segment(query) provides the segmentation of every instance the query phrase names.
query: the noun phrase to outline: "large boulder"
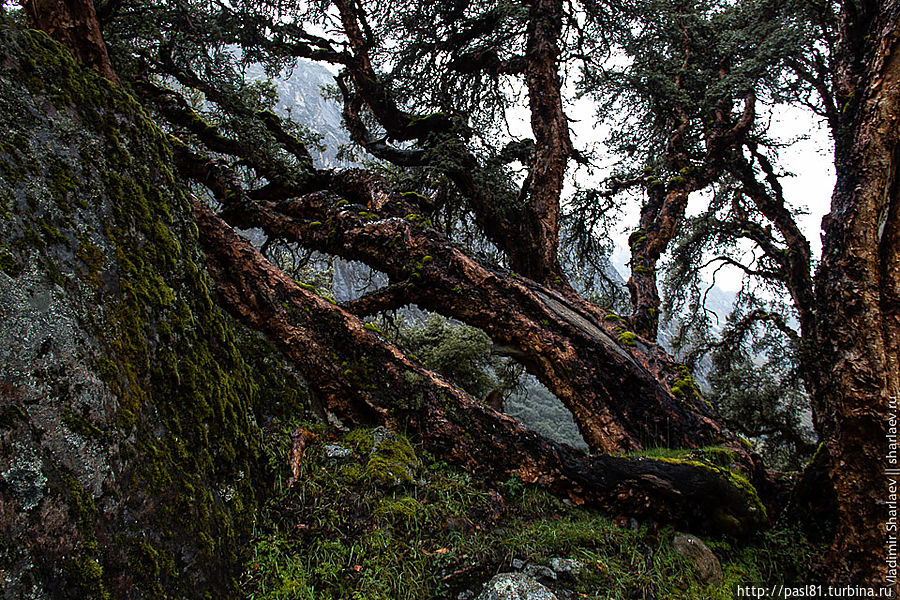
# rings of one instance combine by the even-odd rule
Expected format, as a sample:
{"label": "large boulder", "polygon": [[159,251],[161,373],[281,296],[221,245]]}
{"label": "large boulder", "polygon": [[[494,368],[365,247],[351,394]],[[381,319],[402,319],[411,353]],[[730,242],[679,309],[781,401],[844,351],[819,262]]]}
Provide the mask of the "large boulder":
{"label": "large boulder", "polygon": [[303,399],[264,341],[239,328],[213,303],[186,188],[174,175],[166,139],[128,94],[75,62],[67,51],[43,34],[5,23],[0,15],[0,209],[0,575],[4,597],[61,598],[227,597],[234,593],[254,510],[264,500],[273,480],[259,446],[259,427],[273,406],[292,407]]}

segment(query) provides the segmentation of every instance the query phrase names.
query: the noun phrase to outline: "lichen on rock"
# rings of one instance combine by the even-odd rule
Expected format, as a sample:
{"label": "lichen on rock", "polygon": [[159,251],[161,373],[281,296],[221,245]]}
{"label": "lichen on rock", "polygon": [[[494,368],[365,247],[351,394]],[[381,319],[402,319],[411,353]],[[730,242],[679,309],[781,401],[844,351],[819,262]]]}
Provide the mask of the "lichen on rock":
{"label": "lichen on rock", "polygon": [[0,147],[0,433],[0,473],[7,485],[0,489],[0,567],[9,593],[56,597],[223,597],[232,593],[253,511],[272,489],[272,475],[259,446],[260,426],[273,412],[305,411],[307,397],[300,380],[285,368],[268,343],[237,325],[214,303],[198,246],[187,187],[174,176],[167,139],[126,92],[77,64],[66,51],[43,34],[5,23],[0,26],[0,128],[7,133]]}

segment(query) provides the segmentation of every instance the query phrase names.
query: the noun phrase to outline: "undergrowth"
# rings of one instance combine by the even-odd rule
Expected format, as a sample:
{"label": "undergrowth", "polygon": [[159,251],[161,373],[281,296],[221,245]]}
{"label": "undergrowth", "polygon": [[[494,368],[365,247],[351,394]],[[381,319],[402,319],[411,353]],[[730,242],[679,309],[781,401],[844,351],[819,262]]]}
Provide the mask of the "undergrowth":
{"label": "undergrowth", "polygon": [[[799,533],[774,529],[743,541],[723,539],[708,542],[723,564],[724,582],[713,586],[700,584],[691,564],[674,550],[672,540],[678,532],[650,524],[628,527],[628,519],[615,519],[561,500],[515,478],[493,487],[429,455],[403,437],[378,428],[339,435],[315,428],[318,438],[304,450],[297,480],[289,487],[286,459],[291,447],[290,433],[301,424],[282,424],[270,433],[273,464],[282,465],[281,490],[259,519],[252,551],[241,584],[250,599],[387,600],[454,598],[464,590],[478,591],[497,572],[511,571],[514,559],[541,565],[556,557],[577,559],[585,566],[577,576],[560,576],[559,584],[584,599],[666,598],[671,599],[731,599],[737,585],[805,582],[814,580],[808,571],[816,552]],[[328,458],[327,444],[353,450],[348,457]]]}

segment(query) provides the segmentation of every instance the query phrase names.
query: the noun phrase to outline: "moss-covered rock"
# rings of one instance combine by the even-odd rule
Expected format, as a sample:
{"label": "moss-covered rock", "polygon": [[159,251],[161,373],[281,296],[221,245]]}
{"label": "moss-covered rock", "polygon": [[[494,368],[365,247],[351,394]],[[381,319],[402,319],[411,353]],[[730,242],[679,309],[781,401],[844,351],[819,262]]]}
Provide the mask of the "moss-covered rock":
{"label": "moss-covered rock", "polygon": [[254,510],[272,489],[272,474],[260,447],[260,425],[274,412],[303,409],[307,399],[300,380],[287,371],[268,344],[236,326],[214,303],[198,246],[187,189],[173,174],[166,138],[125,92],[75,63],[70,54],[43,34],[0,23],[0,128],[7,133],[0,151],[0,375],[0,446],[0,534],[5,591],[60,598],[221,597],[232,593]]}

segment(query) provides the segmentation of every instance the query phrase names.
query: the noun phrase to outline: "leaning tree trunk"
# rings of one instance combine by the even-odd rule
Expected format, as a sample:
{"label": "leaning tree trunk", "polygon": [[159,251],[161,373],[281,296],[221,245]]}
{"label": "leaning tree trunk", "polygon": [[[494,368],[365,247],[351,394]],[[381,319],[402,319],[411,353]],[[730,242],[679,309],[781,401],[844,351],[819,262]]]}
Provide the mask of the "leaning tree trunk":
{"label": "leaning tree trunk", "polygon": [[[370,174],[358,171],[341,174],[329,187],[342,193],[312,193],[282,202],[240,202],[235,192],[220,188],[218,196],[227,205],[223,215],[230,224],[244,228],[259,227],[272,236],[300,243],[304,246],[365,263],[386,273],[394,284],[347,306],[356,315],[368,315],[414,303],[484,330],[498,346],[517,359],[555,393],[571,411],[587,444],[598,451],[614,452],[657,446],[694,448],[733,440],[719,425],[712,410],[692,387],[675,396],[671,388],[681,374],[659,349],[622,330],[595,307],[576,298],[565,296],[528,280],[485,268],[428,226],[401,195],[384,190],[382,182]],[[208,169],[180,153],[182,167],[211,186],[214,179]]]}
{"label": "leaning tree trunk", "polygon": [[658,335],[660,299],[657,278],[657,263],[679,230],[687,206],[689,191],[685,184],[674,185],[667,191],[663,182],[656,182],[648,188],[648,199],[641,212],[640,227],[628,238],[631,251],[631,274],[628,283],[632,307],[631,324],[634,331],[649,340],[655,341]]}
{"label": "leaning tree trunk", "polygon": [[539,485],[579,503],[589,503],[618,514],[634,515],[702,531],[717,531],[735,534],[751,532],[766,522],[766,510],[746,482],[725,469],[695,460],[661,461],[633,457],[593,456],[551,441],[529,431],[415,363],[349,313],[301,287],[263,257],[204,204],[196,200],[194,207],[208,268],[216,284],[217,300],[242,323],[263,333],[293,361],[321,401],[340,418],[356,424],[383,424],[413,433],[430,452],[498,481],[517,474],[523,481]]}
{"label": "leaning tree trunk", "polygon": [[832,482],[837,496],[839,528],[831,558],[837,578],[858,583],[896,583],[896,569],[891,580],[886,558],[888,506],[897,477],[885,472],[898,467],[888,459],[889,419],[897,415],[898,386],[897,349],[898,200],[897,173],[900,162],[900,30],[896,24],[900,10],[897,2],[861,2],[842,13],[838,85],[842,103],[842,125],[836,137],[836,162],[837,180],[830,213],[824,220],[823,259],[816,278],[818,321],[818,375],[814,397],[817,428],[828,449]]}

